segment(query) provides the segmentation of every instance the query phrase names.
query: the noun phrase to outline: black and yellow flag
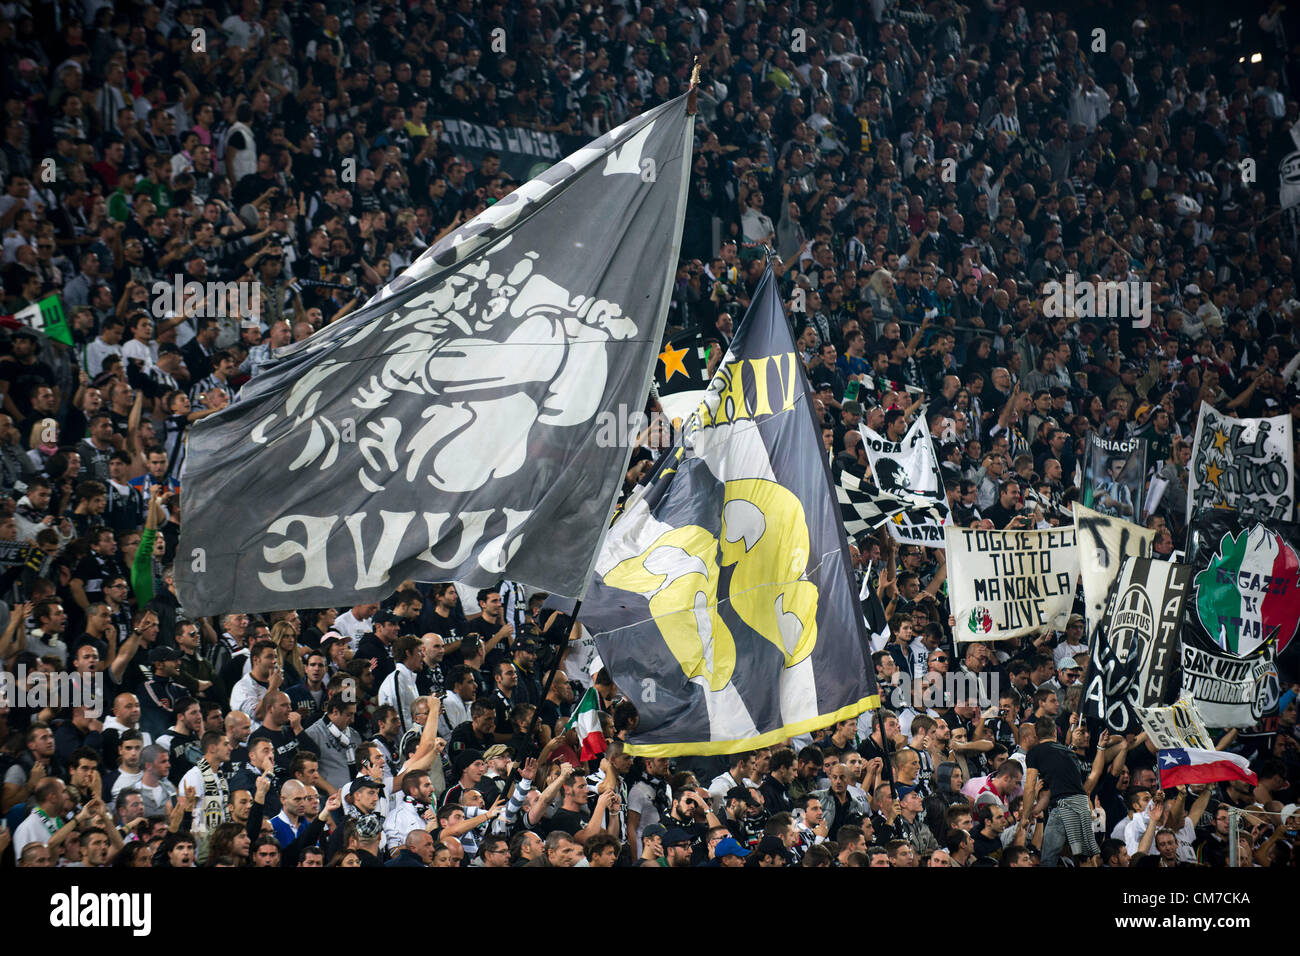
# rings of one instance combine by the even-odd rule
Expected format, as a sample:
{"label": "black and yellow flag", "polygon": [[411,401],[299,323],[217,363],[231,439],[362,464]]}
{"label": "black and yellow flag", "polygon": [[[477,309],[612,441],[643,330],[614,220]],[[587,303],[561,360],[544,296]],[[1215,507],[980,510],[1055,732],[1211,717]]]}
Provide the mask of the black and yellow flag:
{"label": "black and yellow flag", "polygon": [[843,528],[817,426],[810,410],[809,389],[769,266],[749,310],[704,399],[643,490],[633,497],[606,537],[580,615],[617,685],[638,708],[639,722],[628,752],[648,756],[731,753],[779,742],[878,707],[878,697]]}

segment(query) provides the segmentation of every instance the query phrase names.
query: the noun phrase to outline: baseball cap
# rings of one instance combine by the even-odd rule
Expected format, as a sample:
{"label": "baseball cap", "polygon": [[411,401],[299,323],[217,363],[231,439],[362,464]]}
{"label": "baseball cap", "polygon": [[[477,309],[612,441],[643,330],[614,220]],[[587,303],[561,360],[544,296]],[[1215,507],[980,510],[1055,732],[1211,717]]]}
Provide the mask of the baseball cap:
{"label": "baseball cap", "polygon": [[917,789],[917,786],[907,785],[899,785],[896,787],[897,793],[897,799],[901,800]]}
{"label": "baseball cap", "polygon": [[363,775],[354,779],[351,786],[351,792],[367,788],[374,789],[382,793],[383,788],[382,784],[374,780],[368,776]]}
{"label": "baseball cap", "polygon": [[1197,296],[1201,295],[1201,291],[1198,285],[1194,283],[1190,283],[1185,287],[1184,294],[1186,295]]}
{"label": "baseball cap", "polygon": [[1067,628],[1077,623],[1080,624],[1084,624],[1085,620],[1083,616],[1077,613],[1075,614],[1071,614],[1067,620]]}
{"label": "baseball cap", "polygon": [[1077,658],[1068,656],[1061,659],[1057,666],[1058,671],[1071,670],[1083,670],[1082,665],[1079,664]]}
{"label": "baseball cap", "polygon": [[746,857],[750,855],[750,851],[741,846],[739,842],[732,837],[725,837],[714,847],[714,856],[717,860],[727,856],[734,856],[742,858]]}
{"label": "baseball cap", "polygon": [[400,619],[390,611],[378,611],[372,618],[372,624],[396,623],[400,623]]}
{"label": "baseball cap", "polygon": [[24,327],[13,331],[11,334],[11,341],[22,338],[31,340],[39,343],[41,340],[40,336],[32,330]]}
{"label": "baseball cap", "polygon": [[662,839],[666,835],[667,831],[663,825],[655,823],[646,826],[641,833],[641,838],[644,839],[656,837]]}
{"label": "baseball cap", "polygon": [[663,845],[666,847],[693,843],[693,839],[690,833],[684,829],[679,827],[674,827],[666,831],[663,837]]}
{"label": "baseball cap", "polygon": [[482,759],[489,760],[503,756],[509,756],[512,752],[505,744],[493,744],[486,749],[483,753]]}
{"label": "baseball cap", "polygon": [[163,662],[181,660],[183,655],[178,649],[167,646],[153,648],[149,653],[149,660],[151,664]]}

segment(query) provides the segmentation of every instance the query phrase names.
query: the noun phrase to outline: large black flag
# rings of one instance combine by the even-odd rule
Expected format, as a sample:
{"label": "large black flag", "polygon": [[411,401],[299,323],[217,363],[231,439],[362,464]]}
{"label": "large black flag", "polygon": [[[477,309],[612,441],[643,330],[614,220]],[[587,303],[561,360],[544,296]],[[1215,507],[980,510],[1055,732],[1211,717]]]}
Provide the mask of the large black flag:
{"label": "large black flag", "polygon": [[1094,637],[1084,684],[1084,712],[1089,718],[1103,722],[1110,730],[1120,733],[1140,730],[1137,708],[1173,703],[1177,693],[1178,632],[1192,574],[1190,565],[1140,557],[1125,558],[1110,593],[1105,618]]}
{"label": "large black flag", "polygon": [[625,471],[634,419],[611,430],[609,417],[643,406],[667,314],[682,225],[693,125],[684,96],[638,116],[549,168],[431,248],[360,311],[281,352],[228,409],[198,423],[191,434],[183,487],[185,515],[176,569],[182,599],[189,614],[346,604],[383,595],[401,580],[452,580],[485,587],[505,577],[574,597],[582,592]]}
{"label": "large black flag", "polygon": [[643,490],[630,501],[606,537],[579,619],[594,634],[602,661],[640,713],[628,750],[640,755],[725,754],[770,744],[858,715],[879,703],[846,541],[818,429],[811,414],[808,388],[769,266],[753,297],[750,308],[704,399]]}

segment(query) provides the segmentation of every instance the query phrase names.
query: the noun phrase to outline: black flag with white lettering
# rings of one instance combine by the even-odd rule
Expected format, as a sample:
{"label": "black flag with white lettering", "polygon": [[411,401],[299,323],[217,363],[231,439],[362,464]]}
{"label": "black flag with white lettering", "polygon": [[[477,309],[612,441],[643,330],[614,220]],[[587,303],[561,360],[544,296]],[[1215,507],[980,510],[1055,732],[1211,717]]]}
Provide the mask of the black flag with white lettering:
{"label": "black flag with white lettering", "polygon": [[1190,565],[1139,557],[1126,558],[1110,593],[1106,614],[1089,653],[1089,663],[1084,682],[1084,715],[1117,733],[1140,732],[1141,728],[1136,708],[1171,704],[1177,695],[1178,631],[1193,572]]}
{"label": "black flag with white lettering", "polygon": [[622,409],[643,409],[667,314],[682,228],[694,120],[683,96],[640,115],[562,160],[439,241],[358,312],[281,351],[229,408],[194,425],[183,483],[184,518],[175,573],[185,611],[192,615],[346,604],[381,598],[403,580],[454,580],[482,588],[507,578],[571,597],[581,594],[622,482],[638,418],[616,421]]}

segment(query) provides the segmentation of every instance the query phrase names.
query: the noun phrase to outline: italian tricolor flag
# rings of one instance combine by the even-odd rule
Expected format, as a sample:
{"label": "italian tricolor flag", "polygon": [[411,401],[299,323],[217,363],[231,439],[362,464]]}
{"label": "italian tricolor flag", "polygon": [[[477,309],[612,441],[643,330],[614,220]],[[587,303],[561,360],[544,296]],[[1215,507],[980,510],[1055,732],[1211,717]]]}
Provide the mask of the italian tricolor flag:
{"label": "italian tricolor flag", "polygon": [[1161,786],[1167,788],[1177,786],[1209,783],[1237,779],[1244,780],[1253,785],[1258,783],[1257,776],[1250,768],[1245,758],[1230,752],[1187,748],[1159,749],[1158,758]]}
{"label": "italian tricolor flag", "polygon": [[606,744],[599,718],[599,702],[594,686],[586,691],[574,713],[565,725],[565,730],[576,729],[581,743],[580,760],[587,761],[606,751]]}
{"label": "italian tricolor flag", "polygon": [[50,338],[67,345],[73,345],[71,331],[67,325],[59,296],[55,293],[13,314],[0,316],[0,325],[16,330],[24,326],[45,334]]}

